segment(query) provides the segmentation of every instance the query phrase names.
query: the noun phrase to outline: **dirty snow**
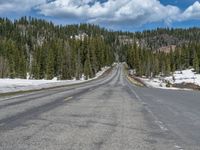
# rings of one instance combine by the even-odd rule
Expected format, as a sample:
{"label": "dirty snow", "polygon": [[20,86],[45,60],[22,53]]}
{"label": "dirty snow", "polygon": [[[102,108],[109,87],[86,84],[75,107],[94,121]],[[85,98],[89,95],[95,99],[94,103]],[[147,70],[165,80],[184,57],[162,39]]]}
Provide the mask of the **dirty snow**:
{"label": "dirty snow", "polygon": [[166,88],[167,82],[168,82],[172,84],[190,83],[192,83],[200,86],[200,74],[196,74],[194,71],[194,69],[186,69],[188,70],[176,71],[175,71],[173,75],[166,77],[161,77],[159,76],[155,78],[139,78],[149,87],[157,88],[170,89],[177,89],[179,88],[167,87]]}
{"label": "dirty snow", "polygon": [[200,86],[200,74],[196,74],[194,71],[194,69],[189,69],[181,71],[176,71],[173,75],[173,76],[166,77],[165,80],[166,80],[173,84],[188,83],[193,83]]}
{"label": "dirty snow", "polygon": [[149,87],[158,88],[166,88],[166,83],[165,83],[161,80],[158,78],[150,78],[152,79],[144,78],[138,78],[141,79],[145,84],[146,85]]}

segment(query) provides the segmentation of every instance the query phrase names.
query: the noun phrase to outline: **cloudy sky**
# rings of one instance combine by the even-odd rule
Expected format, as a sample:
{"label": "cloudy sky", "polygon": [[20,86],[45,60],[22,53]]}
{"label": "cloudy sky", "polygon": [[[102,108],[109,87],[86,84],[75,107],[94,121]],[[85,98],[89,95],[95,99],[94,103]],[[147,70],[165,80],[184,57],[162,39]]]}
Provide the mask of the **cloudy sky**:
{"label": "cloudy sky", "polygon": [[200,0],[134,0],[0,0],[0,17],[7,17],[11,19],[15,19],[24,16],[32,16],[45,19],[50,20],[58,24],[87,23],[99,24],[100,25],[111,29],[120,30],[141,30],[154,28],[161,27],[191,27],[195,26],[200,27]]}

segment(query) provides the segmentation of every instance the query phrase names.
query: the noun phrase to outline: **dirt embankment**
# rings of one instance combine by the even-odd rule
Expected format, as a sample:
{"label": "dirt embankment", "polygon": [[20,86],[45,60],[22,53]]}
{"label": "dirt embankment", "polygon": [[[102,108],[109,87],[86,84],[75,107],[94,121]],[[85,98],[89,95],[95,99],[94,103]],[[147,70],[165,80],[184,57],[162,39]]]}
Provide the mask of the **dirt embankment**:
{"label": "dirt embankment", "polygon": [[135,82],[136,84],[140,86],[147,87],[147,85],[141,80],[136,76],[135,75],[131,75],[129,74],[128,76],[130,80],[136,81]]}
{"label": "dirt embankment", "polygon": [[183,83],[179,84],[174,84],[171,86],[178,88],[184,88],[196,90],[200,90],[200,86],[196,85],[192,83]]}

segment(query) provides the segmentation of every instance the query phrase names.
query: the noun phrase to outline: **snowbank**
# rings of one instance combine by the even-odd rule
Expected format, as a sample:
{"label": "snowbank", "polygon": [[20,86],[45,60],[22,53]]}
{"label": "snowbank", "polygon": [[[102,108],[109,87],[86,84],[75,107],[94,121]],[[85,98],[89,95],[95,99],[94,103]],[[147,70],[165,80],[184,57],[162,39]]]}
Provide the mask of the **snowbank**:
{"label": "snowbank", "polygon": [[157,88],[168,89],[178,89],[180,88],[167,87],[167,83],[173,84],[177,84],[190,83],[200,86],[200,74],[196,74],[194,71],[194,69],[186,69],[188,70],[176,71],[175,71],[173,75],[166,77],[158,77],[149,79],[147,78],[140,78],[140,80],[141,80],[149,87]]}
{"label": "snowbank", "polygon": [[143,80],[141,81],[145,83],[145,85],[147,85],[148,87],[159,88],[166,88],[166,83],[162,82],[160,79],[156,78],[149,79],[147,78],[140,78],[138,79]]}
{"label": "snowbank", "polygon": [[145,78],[141,78],[139,79],[143,81],[141,82],[144,82],[147,87],[157,88],[164,89],[168,89],[179,90],[179,88],[169,87],[167,87],[167,83],[165,82],[160,78],[155,78],[149,79]]}
{"label": "snowbank", "polygon": [[173,84],[189,83],[192,83],[197,85],[200,86],[200,74],[196,74],[193,70],[195,69],[188,69],[186,70],[180,71],[176,71],[173,75],[173,76],[166,77],[165,80],[166,80]]}
{"label": "snowbank", "polygon": [[49,88],[57,86],[61,86],[75,84],[81,83],[89,81],[96,79],[101,76],[104,72],[108,70],[111,67],[103,67],[102,70],[97,73],[95,77],[87,80],[83,80],[85,79],[83,78],[79,80],[57,80],[57,78],[55,78],[51,80],[38,80],[20,79],[0,79],[0,93],[5,93],[21,91],[36,90],[47,88]]}

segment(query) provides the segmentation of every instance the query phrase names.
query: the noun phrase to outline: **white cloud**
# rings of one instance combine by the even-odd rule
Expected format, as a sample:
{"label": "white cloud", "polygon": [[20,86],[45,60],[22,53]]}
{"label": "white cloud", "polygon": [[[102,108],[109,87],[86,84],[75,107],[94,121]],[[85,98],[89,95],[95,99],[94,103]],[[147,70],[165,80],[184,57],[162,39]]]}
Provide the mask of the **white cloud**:
{"label": "white cloud", "polygon": [[177,6],[165,5],[161,4],[159,0],[107,0],[106,2],[102,3],[97,0],[0,0],[0,14],[9,13],[9,12],[13,13],[25,12],[29,11],[33,9],[38,13],[45,16],[49,16],[70,19],[81,20],[86,22],[99,23],[111,25],[121,25],[126,24],[124,25],[138,26],[149,23],[162,22],[169,24],[175,21],[179,21],[195,19],[200,19],[200,3],[197,1],[192,5],[188,7],[185,11],[180,10]]}
{"label": "white cloud", "polygon": [[13,13],[18,13],[30,11],[30,10],[39,5],[42,4],[46,3],[46,0],[0,0],[0,14]]}
{"label": "white cloud", "polygon": [[[38,9],[40,13],[46,16],[56,16],[70,18],[80,18],[86,21],[96,23],[102,23],[125,24],[130,24],[139,25],[147,23],[162,21],[169,23],[174,20],[175,17],[181,13],[178,7],[169,5],[167,6],[162,5],[158,0],[142,0],[144,1],[138,0],[109,0],[103,3],[93,0],[83,0],[78,2],[73,0],[56,0],[52,2],[44,4],[39,6]],[[89,5],[92,1],[93,5]]]}
{"label": "white cloud", "polygon": [[200,19],[200,4],[197,0],[193,5],[189,6],[182,14],[180,18],[180,20],[187,20],[196,19]]}

